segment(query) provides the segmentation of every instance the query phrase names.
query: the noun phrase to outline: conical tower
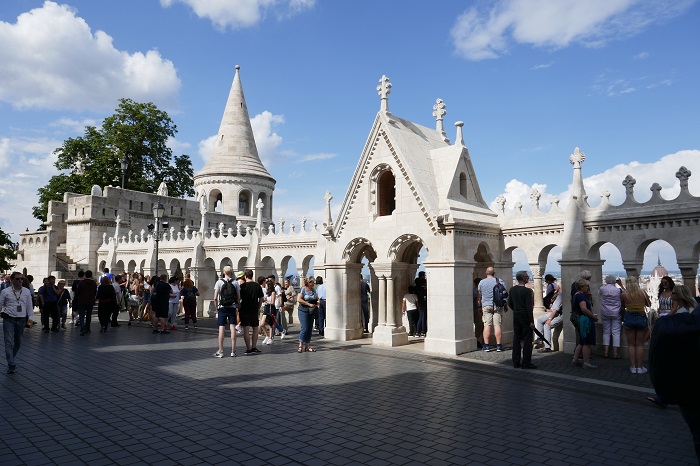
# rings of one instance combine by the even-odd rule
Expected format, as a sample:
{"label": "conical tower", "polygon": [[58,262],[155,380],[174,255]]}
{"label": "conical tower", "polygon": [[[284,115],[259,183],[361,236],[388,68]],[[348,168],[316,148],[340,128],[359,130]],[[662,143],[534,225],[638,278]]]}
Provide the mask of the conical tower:
{"label": "conical tower", "polygon": [[255,224],[257,215],[256,205],[259,199],[264,205],[263,212],[263,223],[270,223],[272,216],[272,197],[276,181],[270,175],[260,160],[254,138],[239,73],[240,68],[237,64],[235,74],[220,126],[212,156],[194,178],[194,183],[197,199],[205,198],[208,212],[221,212],[226,215],[235,215],[243,224]]}

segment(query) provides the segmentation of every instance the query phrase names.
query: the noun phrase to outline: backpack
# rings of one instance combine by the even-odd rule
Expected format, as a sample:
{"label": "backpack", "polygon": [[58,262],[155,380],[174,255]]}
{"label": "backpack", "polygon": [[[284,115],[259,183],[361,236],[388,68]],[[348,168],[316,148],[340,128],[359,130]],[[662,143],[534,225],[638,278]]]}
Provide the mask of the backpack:
{"label": "backpack", "polygon": [[497,282],[493,289],[493,303],[494,307],[502,308],[507,305],[508,292],[505,287],[502,281],[496,278]]}
{"label": "backpack", "polygon": [[235,307],[237,292],[234,283],[232,279],[224,279],[219,295],[219,302],[220,306],[227,307]]}

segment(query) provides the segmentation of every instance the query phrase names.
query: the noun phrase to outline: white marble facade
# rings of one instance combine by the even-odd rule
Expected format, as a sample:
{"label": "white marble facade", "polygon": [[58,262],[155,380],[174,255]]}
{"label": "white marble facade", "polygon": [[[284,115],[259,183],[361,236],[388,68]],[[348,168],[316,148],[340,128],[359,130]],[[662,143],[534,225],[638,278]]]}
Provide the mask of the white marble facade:
{"label": "white marble facade", "polygon": [[[608,241],[619,249],[628,275],[640,274],[645,248],[653,241],[663,239],[674,247],[684,280],[694,289],[700,250],[700,199],[688,193],[689,171],[683,167],[676,169],[682,192],[674,199],[663,199],[659,185],[652,185],[652,199],[641,204],[634,199],[635,179],[621,180],[628,193],[623,205],[610,205],[605,194],[599,207],[590,208],[582,180],[583,153],[577,147],[569,157],[573,168],[571,198],[563,210],[556,203],[546,212],[540,211],[538,192],[531,194],[533,209],[526,215],[518,205],[513,215],[505,214],[505,200],[499,199],[496,213],[485,203],[462,133],[463,122],[455,122],[453,143],[444,128],[445,103],[439,98],[433,107],[436,128],[428,128],[393,115],[389,109],[390,81],[384,75],[378,85],[380,105],[337,218],[330,211],[330,192],[326,196],[326,214],[320,225],[303,220],[274,219],[272,202],[275,182],[259,159],[247,111],[238,66],[222,120],[214,155],[194,178],[197,201],[106,187],[86,196],[65,193],[64,202],[51,202],[46,231],[21,234],[19,266],[39,277],[54,272],[67,274],[76,268],[99,270],[106,265],[116,272],[139,270],[155,273],[154,239],[147,234],[153,202],[164,204],[169,228],[159,244],[159,271],[171,274],[189,271],[202,291],[199,314],[210,311],[215,275],[224,265],[282,277],[287,271],[289,260],[294,257],[300,276],[305,276],[313,257],[315,274],[325,276],[328,300],[326,337],[343,341],[361,338],[359,283],[363,257],[370,261],[372,297],[372,338],[376,345],[399,346],[409,341],[401,320],[401,298],[416,274],[418,254],[423,246],[429,252],[424,264],[428,281],[429,332],[425,340],[425,351],[454,355],[476,349],[472,312],[472,281],[491,265],[502,278],[513,276],[512,250],[522,248],[528,256],[533,275],[537,308],[541,306],[542,278],[549,250],[560,245],[564,302],[569,302],[569,285],[583,268],[593,271],[593,290],[603,283],[600,247]],[[573,351],[574,336],[565,314],[564,351]],[[503,341],[509,342],[513,334],[506,318]]]}

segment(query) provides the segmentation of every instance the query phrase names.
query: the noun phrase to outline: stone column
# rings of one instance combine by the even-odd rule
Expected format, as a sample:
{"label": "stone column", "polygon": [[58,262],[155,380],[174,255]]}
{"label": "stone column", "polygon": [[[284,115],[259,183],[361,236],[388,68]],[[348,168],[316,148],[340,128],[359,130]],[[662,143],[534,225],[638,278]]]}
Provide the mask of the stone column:
{"label": "stone column", "polygon": [[386,278],[383,274],[378,276],[379,283],[378,296],[379,294],[378,307],[378,311],[379,315],[378,322],[378,326],[382,327],[386,325]]}
{"label": "stone column", "polygon": [[643,262],[636,260],[625,260],[623,257],[622,263],[628,277],[632,276],[639,277],[642,270]]}
{"label": "stone column", "polygon": [[[509,290],[514,285],[514,281],[513,277],[515,272],[513,271],[514,262],[494,262],[493,266],[494,268],[496,278],[500,278],[504,282],[506,287]],[[512,313],[510,312],[503,316],[502,329],[502,345],[509,345],[513,339],[513,322]]]}
{"label": "stone column", "polygon": [[394,292],[394,277],[390,275],[391,276],[386,277],[386,325],[389,327],[396,327],[395,297]]}
{"label": "stone column", "polygon": [[195,282],[200,294],[197,298],[197,317],[216,317],[216,310],[214,306],[214,289],[215,281],[212,280],[216,274],[216,270],[212,267],[190,267],[191,278]]}
{"label": "stone column", "polygon": [[687,286],[693,296],[697,296],[697,289],[696,284],[698,265],[698,261],[691,259],[678,259],[677,262],[683,278],[684,285]]}
{"label": "stone column", "polygon": [[534,288],[534,311],[535,313],[544,311],[543,294],[542,271],[546,268],[538,262],[536,263],[528,263],[531,269],[532,277]]}

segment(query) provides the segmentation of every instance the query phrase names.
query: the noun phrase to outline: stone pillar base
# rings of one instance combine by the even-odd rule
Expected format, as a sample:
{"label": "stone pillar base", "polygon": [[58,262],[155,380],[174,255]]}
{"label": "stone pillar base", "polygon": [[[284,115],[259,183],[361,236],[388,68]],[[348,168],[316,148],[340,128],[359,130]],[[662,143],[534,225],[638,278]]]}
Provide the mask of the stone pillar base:
{"label": "stone pillar base", "polygon": [[425,339],[424,344],[424,350],[427,352],[449,355],[456,355],[477,350],[477,340],[475,337],[471,337],[461,340],[449,340],[432,338],[428,335]]}
{"label": "stone pillar base", "polygon": [[407,345],[408,343],[408,334],[403,326],[398,327],[380,326],[376,326],[372,335],[372,344],[375,345],[393,347]]}
{"label": "stone pillar base", "polygon": [[363,328],[348,329],[350,328],[339,328],[325,327],[324,332],[325,338],[330,340],[343,341],[347,341],[359,339],[363,337]]}

